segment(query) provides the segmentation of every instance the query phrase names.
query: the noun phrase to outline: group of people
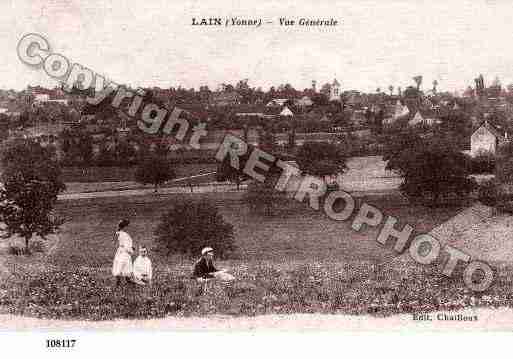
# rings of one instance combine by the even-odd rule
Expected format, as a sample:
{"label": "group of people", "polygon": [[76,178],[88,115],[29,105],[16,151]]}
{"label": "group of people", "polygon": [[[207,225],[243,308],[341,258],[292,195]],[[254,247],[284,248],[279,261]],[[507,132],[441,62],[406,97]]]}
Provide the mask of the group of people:
{"label": "group of people", "polygon": [[[120,285],[122,282],[129,283],[134,283],[140,285],[150,285],[152,281],[152,263],[148,256],[148,252],[145,246],[139,246],[139,255],[132,263],[132,257],[135,251],[132,238],[126,231],[126,227],[131,223],[128,220],[124,219],[119,222],[115,236],[118,246],[114,259],[112,269],[112,274],[116,279],[116,285]],[[196,281],[204,283],[213,280],[218,280],[227,282],[232,281],[236,278],[225,270],[220,270],[215,267],[213,262],[214,252],[213,248],[209,247],[204,247],[201,252],[201,258],[194,264],[192,276]]]}
{"label": "group of people", "polygon": [[124,230],[129,224],[129,220],[121,220],[118,225],[118,229],[115,234],[115,237],[118,243],[118,247],[113,262],[112,273],[116,280],[116,285],[120,285],[123,280],[127,283],[131,282],[140,285],[146,285],[151,284],[152,276],[152,263],[148,256],[146,247],[142,246],[139,249],[139,254],[133,263],[132,258],[135,250],[131,236]]}

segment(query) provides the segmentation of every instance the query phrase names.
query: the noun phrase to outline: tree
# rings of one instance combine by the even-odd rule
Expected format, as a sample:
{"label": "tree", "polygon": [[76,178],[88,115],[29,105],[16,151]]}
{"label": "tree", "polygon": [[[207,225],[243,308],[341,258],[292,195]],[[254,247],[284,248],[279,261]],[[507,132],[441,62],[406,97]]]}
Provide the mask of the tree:
{"label": "tree", "polygon": [[135,177],[136,181],[142,184],[150,184],[154,185],[155,192],[158,192],[158,187],[166,182],[176,177],[175,172],[172,166],[171,162],[164,157],[155,155],[150,155],[141,161],[135,172]]}
{"label": "tree", "polygon": [[77,149],[84,165],[89,166],[92,164],[92,160],[94,155],[93,146],[93,137],[88,133],[80,131],[77,143]]}
{"label": "tree", "polygon": [[436,95],[437,90],[438,82],[435,78],[435,81],[434,79],[432,83],[433,87],[433,93],[435,93]]}
{"label": "tree", "polygon": [[425,145],[424,140],[420,136],[416,130],[412,129],[409,130],[387,134],[383,135],[380,141],[384,146],[383,160],[389,162],[390,167],[397,167],[399,166],[394,162],[399,159],[403,151],[410,150],[415,150],[419,149]]}
{"label": "tree", "polygon": [[117,164],[123,166],[129,166],[135,159],[137,154],[135,149],[132,144],[125,140],[121,140],[116,143],[115,149],[115,155]]}
{"label": "tree", "polygon": [[402,92],[402,96],[406,99],[418,99],[421,95],[421,93],[419,89],[415,87],[409,86]]}
{"label": "tree", "polygon": [[291,123],[289,126],[289,131],[287,147],[291,152],[296,146],[296,138],[297,124],[297,120],[294,115],[294,117],[292,119]]}
{"label": "tree", "polygon": [[157,227],[154,233],[159,244],[169,254],[174,252],[186,254],[190,256],[197,255],[203,247],[209,246],[215,249],[216,253],[222,257],[228,257],[235,249],[233,226],[225,221],[217,208],[207,201],[193,202],[188,201],[174,204],[161,218],[161,222]]}
{"label": "tree", "polygon": [[420,87],[422,83],[423,77],[420,75],[413,77],[414,82],[415,80],[416,85],[416,89],[419,91],[420,91]]}
{"label": "tree", "polygon": [[495,172],[495,176],[499,183],[505,184],[509,184],[513,183],[513,142],[507,142],[498,148],[500,149],[497,152]]}
{"label": "tree", "polygon": [[273,154],[276,150],[277,146],[275,132],[274,124],[267,124],[259,129],[259,146],[263,151]]}
{"label": "tree", "polygon": [[311,99],[315,107],[316,106],[327,106],[329,103],[329,90],[330,86],[328,83],[328,91],[326,92],[320,93],[316,93],[312,95]]}
{"label": "tree", "polygon": [[239,157],[239,169],[234,168],[231,164],[231,159],[229,155],[218,165],[216,173],[216,180],[220,182],[229,181],[235,183],[238,191],[241,183],[245,180],[249,178],[243,171],[246,162],[248,158],[248,153],[246,155]]}
{"label": "tree", "polygon": [[63,221],[55,215],[53,210],[56,203],[58,193],[66,188],[61,178],[61,171],[54,152],[32,140],[23,139],[13,141],[7,144],[1,159],[3,170],[2,176],[3,187],[0,191],[0,221],[5,224],[5,232],[2,238],[8,238],[15,234],[25,239],[25,249],[28,254],[30,240],[35,234],[43,238],[49,234],[55,233]]}
{"label": "tree", "polygon": [[439,204],[439,200],[443,195],[454,194],[458,196],[464,196],[471,192],[475,187],[475,181],[469,178],[469,165],[466,156],[448,141],[434,141],[421,147],[404,149],[393,160],[388,162],[387,169],[397,171],[404,177],[404,181],[400,188],[401,192],[413,199],[418,200],[430,199],[433,206]]}
{"label": "tree", "polygon": [[300,168],[304,173],[319,177],[332,176],[343,173],[346,169],[346,154],[341,146],[333,143],[319,142],[305,142],[298,151],[297,156],[297,162]]}
{"label": "tree", "polygon": [[93,148],[93,137],[83,129],[79,129],[75,130],[65,130],[60,133],[61,148],[64,154],[65,163],[72,164],[80,163],[86,166],[90,166],[94,155]]}

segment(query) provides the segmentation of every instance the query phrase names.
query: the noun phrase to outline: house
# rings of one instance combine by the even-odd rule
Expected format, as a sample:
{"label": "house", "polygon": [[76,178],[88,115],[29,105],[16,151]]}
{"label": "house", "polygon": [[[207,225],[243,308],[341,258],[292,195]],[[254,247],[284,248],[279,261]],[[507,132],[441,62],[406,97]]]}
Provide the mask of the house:
{"label": "house", "polygon": [[50,95],[48,94],[41,93],[38,93],[34,94],[34,102],[38,103],[41,102],[46,102],[50,100]]}
{"label": "house", "polygon": [[266,107],[281,107],[286,105],[289,101],[289,99],[283,98],[277,98],[272,100],[266,104]]}
{"label": "house", "polygon": [[351,123],[355,126],[360,126],[364,125],[367,121],[367,119],[365,115],[365,111],[363,110],[354,110],[351,116]]}
{"label": "house", "polygon": [[473,157],[477,155],[481,152],[489,152],[495,155],[498,146],[506,142],[507,140],[507,133],[503,133],[495,127],[491,125],[487,120],[482,125],[475,130],[471,136],[470,140],[471,144],[471,149],[470,153]]}
{"label": "house", "polygon": [[413,117],[413,118],[408,121],[408,125],[411,126],[421,125],[428,126],[432,126],[435,124],[440,124],[441,120],[433,118],[430,118],[421,114],[418,110]]}
{"label": "house", "polygon": [[292,117],[294,115],[292,111],[286,106],[284,106],[284,107],[280,113],[280,116]]}
{"label": "house", "polygon": [[236,105],[240,103],[240,97],[238,93],[234,91],[230,91],[232,92],[218,92],[213,94],[212,99],[212,104],[216,106],[231,106]]}
{"label": "house", "polygon": [[235,114],[236,117],[243,118],[263,118],[266,111],[265,107],[261,105],[240,105],[237,107],[237,111]]}
{"label": "house", "polygon": [[407,118],[410,113],[408,106],[402,104],[400,100],[397,100],[396,104],[389,109],[388,112],[390,112],[388,116],[383,120],[383,124],[390,125],[394,124],[397,120]]}
{"label": "house", "polygon": [[312,106],[313,104],[313,102],[310,97],[306,96],[303,96],[302,98],[295,101],[295,104],[299,107],[303,107],[303,108]]}
{"label": "house", "polygon": [[68,105],[69,101],[65,98],[65,94],[60,88],[49,89],[39,86],[33,86],[35,87],[28,86],[27,91],[28,94],[34,98],[34,104],[51,103],[59,103],[63,105]]}
{"label": "house", "polygon": [[14,117],[19,117],[23,111],[25,106],[21,103],[19,101],[13,100],[8,100],[4,101],[0,101],[0,114],[3,114],[7,116]]}
{"label": "house", "polygon": [[424,123],[424,119],[420,113],[420,111],[417,111],[413,118],[407,122],[409,126],[414,126],[423,124]]}
{"label": "house", "polygon": [[407,116],[410,112],[408,107],[407,106],[402,104],[400,100],[398,100],[395,106],[394,113],[393,117],[396,119]]}

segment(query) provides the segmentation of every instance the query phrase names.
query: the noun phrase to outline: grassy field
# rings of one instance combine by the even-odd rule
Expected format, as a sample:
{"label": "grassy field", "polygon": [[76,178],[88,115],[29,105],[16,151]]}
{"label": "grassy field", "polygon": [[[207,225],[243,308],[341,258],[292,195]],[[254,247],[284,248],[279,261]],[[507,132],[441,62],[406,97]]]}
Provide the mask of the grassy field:
{"label": "grassy field", "polygon": [[[456,309],[472,305],[490,306],[511,305],[513,299],[510,293],[512,268],[506,266],[500,273],[497,286],[476,296],[464,287],[459,275],[448,279],[431,267],[419,267],[410,263],[391,263],[395,253],[375,243],[376,230],[366,228],[357,233],[350,229],[350,222],[335,222],[298,204],[283,209],[278,217],[264,217],[252,214],[241,202],[241,193],[212,193],[200,195],[218,206],[225,219],[234,225],[237,249],[235,257],[217,264],[222,268],[226,268],[238,278],[232,285],[213,283],[207,291],[189,277],[194,259],[178,256],[166,257],[158,252],[154,242],[153,231],[163,213],[174,201],[200,199],[198,195],[139,196],[115,199],[109,198],[60,202],[59,211],[66,215],[67,222],[62,229],[58,246],[52,253],[39,259],[9,257],[10,276],[0,284],[0,311],[51,318],[83,318],[97,320],[125,317],[143,318],[170,315],[197,315],[214,314],[247,315],[278,313],[337,313],[389,315],[395,313]],[[132,222],[128,229],[136,243],[149,245],[155,273],[154,287],[147,291],[132,287],[114,288],[110,273],[110,266],[116,247],[113,235],[118,219],[128,217]],[[408,205],[396,198],[370,198],[366,200],[380,208],[387,214],[396,216],[402,225],[409,222],[419,232],[425,232],[451,217],[460,209],[455,207],[435,209]]]}
{"label": "grassy field", "polygon": [[[364,261],[381,262],[388,261],[393,257],[393,253],[383,249],[375,241],[378,232],[374,229],[362,229],[359,233],[350,229],[350,222],[335,222],[317,212],[307,209],[305,205],[293,202],[289,208],[283,209],[275,217],[267,217],[251,213],[245,204],[241,202],[242,193],[210,193],[206,194],[163,195],[97,199],[60,202],[59,211],[66,217],[67,221],[60,234],[61,240],[58,248],[51,257],[52,263],[62,265],[69,261],[73,265],[96,266],[109,266],[117,245],[112,239],[118,220],[127,216],[132,221],[129,231],[137,244],[144,244],[154,249],[153,232],[161,217],[172,203],[179,200],[188,200],[207,199],[217,205],[226,221],[233,224],[238,248],[235,256],[238,261],[285,263],[292,261],[307,262],[313,261],[340,262],[356,258]],[[384,209],[387,214],[395,216],[400,219],[400,224],[409,223],[420,231],[425,232],[452,216],[459,208],[443,208],[434,210],[419,206],[415,207],[407,206],[398,199],[376,199],[369,201]],[[173,259],[161,258],[154,252],[155,260],[163,265],[174,265]]]}

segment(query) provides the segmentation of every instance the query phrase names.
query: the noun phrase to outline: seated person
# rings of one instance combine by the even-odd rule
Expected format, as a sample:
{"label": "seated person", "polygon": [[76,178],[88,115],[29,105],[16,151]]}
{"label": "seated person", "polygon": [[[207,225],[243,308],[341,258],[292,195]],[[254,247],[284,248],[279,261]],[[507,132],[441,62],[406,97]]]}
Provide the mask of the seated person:
{"label": "seated person", "polygon": [[219,270],[214,266],[213,262],[214,250],[210,247],[204,247],[201,253],[202,255],[200,259],[195,263],[193,271],[193,277],[198,281],[206,281],[212,279],[218,279],[222,281],[231,281],[235,279],[235,277],[225,271],[227,270]]}
{"label": "seated person", "polygon": [[152,264],[150,260],[147,255],[147,250],[145,246],[141,246],[139,250],[139,255],[134,262],[133,267],[133,278],[135,283],[141,285],[151,284],[152,276]]}

